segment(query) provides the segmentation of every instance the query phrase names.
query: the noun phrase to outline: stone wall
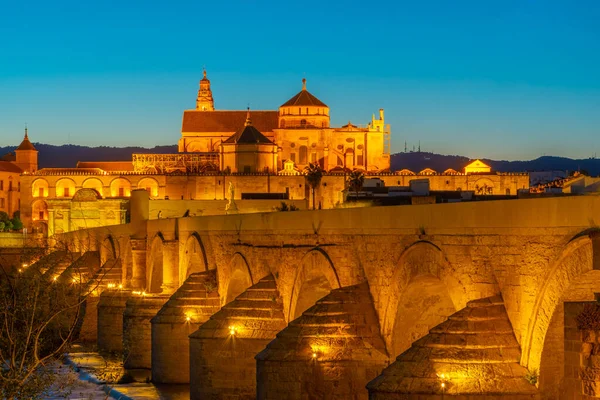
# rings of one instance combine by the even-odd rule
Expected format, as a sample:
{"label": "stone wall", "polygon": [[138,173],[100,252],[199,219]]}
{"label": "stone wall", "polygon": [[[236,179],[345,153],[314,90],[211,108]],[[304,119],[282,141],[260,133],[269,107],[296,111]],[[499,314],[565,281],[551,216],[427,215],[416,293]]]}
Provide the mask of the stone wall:
{"label": "stone wall", "polygon": [[[600,398],[600,331],[598,322],[598,302],[567,302],[564,307],[564,327],[565,331],[564,352],[564,391],[567,395],[561,398],[572,400],[588,400]],[[596,327],[592,329],[583,329],[578,323],[578,319],[583,314],[589,314],[590,310],[594,310],[594,318]]]}

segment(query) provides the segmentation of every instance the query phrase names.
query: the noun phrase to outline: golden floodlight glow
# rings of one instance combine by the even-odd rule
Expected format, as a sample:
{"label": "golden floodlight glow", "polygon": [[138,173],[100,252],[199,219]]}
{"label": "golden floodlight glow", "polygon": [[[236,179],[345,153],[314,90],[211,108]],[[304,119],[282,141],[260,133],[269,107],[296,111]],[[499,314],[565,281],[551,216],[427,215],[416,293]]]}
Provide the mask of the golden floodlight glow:
{"label": "golden floodlight glow", "polygon": [[121,285],[120,283],[118,286],[118,289],[122,289],[123,287],[122,283]]}
{"label": "golden floodlight glow", "polygon": [[232,334],[232,336],[236,334],[236,327],[234,326],[229,326],[229,332],[231,336]]}
{"label": "golden floodlight glow", "polygon": [[312,358],[315,359],[317,358],[317,353],[315,352],[312,353]]}
{"label": "golden floodlight glow", "polygon": [[53,281],[57,281],[58,277],[59,276],[54,276],[53,279]]}

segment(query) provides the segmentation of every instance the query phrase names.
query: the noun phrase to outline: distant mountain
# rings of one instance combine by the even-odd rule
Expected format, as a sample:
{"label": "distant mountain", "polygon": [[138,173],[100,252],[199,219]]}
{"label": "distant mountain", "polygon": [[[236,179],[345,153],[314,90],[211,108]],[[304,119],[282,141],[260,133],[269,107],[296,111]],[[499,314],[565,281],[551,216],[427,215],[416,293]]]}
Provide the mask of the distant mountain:
{"label": "distant mountain", "polygon": [[[160,154],[177,153],[177,145],[157,146],[153,148],[133,147],[110,147],[106,146],[92,147],[73,145],[64,145],[60,146],[36,143],[34,145],[39,152],[39,168],[64,168],[75,167],[78,161],[130,161],[133,153],[155,153]],[[586,170],[592,176],[600,175],[600,159],[573,159],[561,157],[545,156],[529,161],[501,161],[482,159],[485,163],[491,166],[493,170],[503,172],[523,172],[559,170],[564,171]],[[472,160],[466,157],[457,155],[443,155],[425,152],[408,152],[391,154],[391,170],[398,170],[406,168],[415,172],[428,168],[441,172],[449,168],[460,171]],[[9,147],[0,147],[0,157],[6,153],[14,151],[15,146]]]}
{"label": "distant mountain", "polygon": [[[533,160],[527,161],[499,161],[487,159],[481,159],[482,161],[491,166],[493,171],[508,172],[556,171],[587,171],[588,175],[596,176],[600,175],[600,159],[573,159],[561,157],[548,156],[544,156]],[[456,156],[441,155],[433,153],[419,152],[409,152],[407,153],[397,153],[391,155],[391,170],[399,170],[405,168],[415,172],[418,172],[426,168],[431,168],[436,171],[442,172],[449,168],[461,171],[472,160],[466,157],[455,155]]]}
{"label": "distant mountain", "polygon": [[[39,152],[38,159],[39,168],[71,168],[75,167],[78,161],[131,161],[133,153],[155,153],[159,154],[172,153],[177,153],[177,145],[157,146],[153,148],[133,147],[123,147],[125,148],[103,146],[97,147],[91,147],[75,145],[63,145],[59,146],[37,143],[33,144]],[[15,147],[0,147],[0,157],[6,153],[14,151]]]}

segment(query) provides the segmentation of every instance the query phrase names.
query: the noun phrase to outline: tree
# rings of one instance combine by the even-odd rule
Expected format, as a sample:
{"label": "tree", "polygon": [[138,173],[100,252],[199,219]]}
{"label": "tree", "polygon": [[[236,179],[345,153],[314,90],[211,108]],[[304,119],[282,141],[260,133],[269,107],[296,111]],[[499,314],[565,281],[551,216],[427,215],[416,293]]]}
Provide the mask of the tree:
{"label": "tree", "polygon": [[7,232],[11,231],[14,228],[13,223],[11,220],[8,220],[4,222],[5,226],[4,230]]}
{"label": "tree", "polygon": [[2,211],[0,211],[0,221],[1,221],[5,222],[9,220],[9,216],[6,212]]}
{"label": "tree", "polygon": [[0,362],[0,398],[43,398],[56,377],[49,367],[63,354],[77,337],[80,332],[87,299],[97,291],[107,270],[92,270],[86,262],[75,262],[80,255],[69,251],[68,247],[59,243],[49,252],[48,248],[29,249],[20,256],[22,261],[36,261],[30,265],[26,263],[13,265],[5,259],[0,259]]}
{"label": "tree", "polygon": [[321,182],[323,174],[323,171],[319,165],[315,163],[309,163],[309,165],[305,167],[304,172],[306,176],[307,181],[312,190],[312,200],[313,210],[317,209],[316,208],[315,201],[315,194],[316,188],[318,188]]}
{"label": "tree", "polygon": [[356,196],[357,200],[358,198],[358,192],[362,190],[363,185],[364,181],[364,173],[359,170],[355,170],[350,173],[350,174],[348,178],[348,184],[349,188],[355,192]]}

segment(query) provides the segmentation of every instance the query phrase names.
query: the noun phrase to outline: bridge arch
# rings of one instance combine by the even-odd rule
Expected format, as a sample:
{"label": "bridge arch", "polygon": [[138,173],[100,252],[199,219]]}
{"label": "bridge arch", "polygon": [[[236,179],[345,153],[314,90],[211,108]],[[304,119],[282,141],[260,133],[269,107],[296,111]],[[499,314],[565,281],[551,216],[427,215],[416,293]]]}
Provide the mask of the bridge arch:
{"label": "bridge arch", "polygon": [[297,269],[291,293],[290,304],[288,310],[287,320],[289,322],[299,317],[305,311],[316,303],[320,299],[330,293],[332,289],[341,288],[340,281],[332,261],[328,255],[323,249],[316,247],[307,252],[302,258]]}
{"label": "bridge arch", "polygon": [[588,296],[588,300],[593,300],[595,291],[600,290],[599,271],[594,271],[594,247],[591,236],[599,233],[584,233],[576,236],[568,243],[546,274],[544,282],[537,295],[522,345],[521,364],[525,366],[531,371],[536,371],[540,373],[540,385],[550,378],[545,374],[553,374],[550,370],[554,368],[561,377],[562,358],[554,356],[555,360],[548,359],[550,347],[555,347],[552,351],[556,353],[556,347],[550,344],[556,335],[564,335],[564,320],[559,316],[563,313],[562,305],[563,301],[576,300],[567,298],[575,291],[579,291],[579,300],[583,300],[580,296]]}
{"label": "bridge arch", "polygon": [[224,293],[224,297],[222,299],[222,306],[232,301],[254,283],[251,271],[248,262],[244,255],[237,251],[233,256],[229,265],[228,273],[222,270],[220,272],[218,276],[220,289],[218,293]]}
{"label": "bridge arch", "polygon": [[387,295],[387,303],[384,310],[381,326],[383,336],[391,356],[396,357],[411,346],[413,342],[427,334],[431,328],[437,325],[466,304],[465,290],[451,274],[450,264],[439,247],[428,241],[419,241],[407,247],[400,256],[390,280]]}
{"label": "bridge arch", "polygon": [[147,278],[147,291],[150,293],[160,293],[162,289],[164,269],[163,267],[164,263],[164,243],[165,241],[162,233],[158,232],[153,238],[150,246],[150,250],[148,258],[149,264]]}
{"label": "bridge arch", "polygon": [[180,280],[182,282],[193,273],[207,271],[209,268],[206,252],[201,238],[198,233],[194,232],[188,238],[185,243],[182,270],[183,275]]}
{"label": "bridge arch", "polygon": [[109,260],[117,258],[117,246],[114,239],[111,234],[104,238],[100,244],[99,249],[101,265],[105,264]]}

